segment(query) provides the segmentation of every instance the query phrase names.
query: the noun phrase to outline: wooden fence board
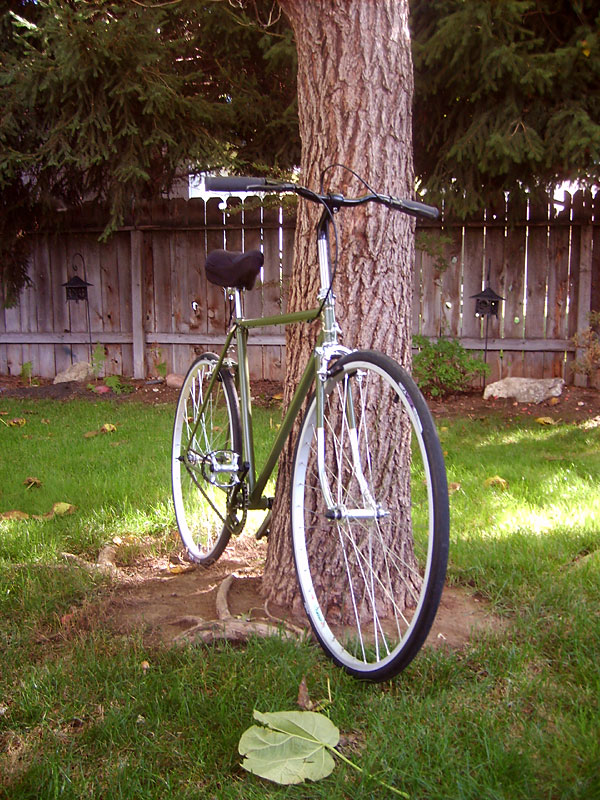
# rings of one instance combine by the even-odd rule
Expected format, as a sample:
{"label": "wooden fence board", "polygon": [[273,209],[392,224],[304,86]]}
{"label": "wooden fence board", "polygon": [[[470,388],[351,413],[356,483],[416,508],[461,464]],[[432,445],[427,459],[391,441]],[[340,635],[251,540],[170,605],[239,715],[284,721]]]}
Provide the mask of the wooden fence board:
{"label": "wooden fence board", "polygon": [[7,353],[7,347],[5,333],[6,333],[5,310],[0,302],[0,374],[8,374]]}
{"label": "wooden fence board", "polygon": [[[125,286],[121,287],[120,278],[126,265],[119,263],[117,252],[118,241],[124,234],[118,233],[107,242],[100,252],[98,281],[101,289],[101,304],[97,310],[94,306],[91,314],[93,331],[116,332],[121,330],[121,298],[125,291]],[[104,346],[105,360],[100,375],[108,375],[114,372],[122,371],[115,368],[121,365],[121,357],[120,344],[108,344]],[[95,335],[93,341],[98,340]],[[126,320],[122,321],[127,324]]]}
{"label": "wooden fence board", "polygon": [[441,319],[441,306],[442,300],[440,272],[440,267],[436,260],[436,251],[439,245],[439,239],[442,232],[438,229],[430,229],[428,233],[428,249],[421,254],[421,333],[426,336],[437,337],[445,334]]}
{"label": "wooden fence board", "polygon": [[[170,253],[171,255],[170,240],[170,233],[161,230],[154,233],[153,238],[153,281],[155,325],[155,331],[173,332],[171,303],[172,299]],[[172,345],[165,345],[163,349],[165,358],[169,365],[173,365],[174,351]],[[156,214],[159,209],[153,208]]]}
{"label": "wooden fence board", "polygon": [[[69,305],[66,300],[66,292],[62,284],[68,280],[67,261],[67,255],[68,237],[56,234],[48,237],[50,264],[51,271],[53,278],[52,282],[53,326],[50,330],[62,333],[70,330],[69,315]],[[54,346],[54,356],[56,373],[62,372],[72,364],[72,354],[71,347],[65,344]],[[47,375],[43,377],[52,377],[52,375]]]}
{"label": "wooden fence board", "polygon": [[[544,339],[546,334],[545,327],[545,314],[548,268],[548,227],[544,223],[548,218],[548,205],[530,205],[530,216],[537,224],[529,228],[527,259],[525,338]],[[524,373],[526,377],[534,377],[543,371],[543,353],[527,353],[524,360]]]}
{"label": "wooden fence board", "polygon": [[441,329],[456,337],[459,330],[461,311],[460,303],[462,271],[462,231],[458,228],[441,229],[449,238],[448,243],[444,244],[442,251],[442,257],[445,267],[440,277],[441,287]]}
{"label": "wooden fence board", "polygon": [[475,302],[471,297],[481,291],[483,286],[484,233],[483,220],[480,220],[481,227],[471,227],[467,226],[464,230],[463,258],[464,262],[463,275],[463,307],[461,336],[481,338],[481,320],[474,316]]}
{"label": "wooden fence board", "polygon": [[593,220],[595,223],[593,230],[592,276],[592,286],[591,299],[590,303],[592,310],[600,311],[600,226],[597,224],[600,223],[600,192],[597,192],[594,198],[593,205]]}
{"label": "wooden fence board", "polygon": [[[549,267],[548,273],[547,314],[546,334],[548,338],[568,339],[569,285],[569,258],[570,226],[566,224],[550,225],[549,231],[548,250]],[[559,352],[544,354],[544,374],[554,377],[567,377],[566,372],[565,352]],[[555,218],[557,223],[568,222],[570,211],[570,196],[565,206]]]}
{"label": "wooden fence board", "polygon": [[[44,238],[39,237],[34,244],[33,257],[35,267],[32,271],[34,275],[34,283],[31,289],[34,296],[35,309],[37,321],[35,328],[38,332],[48,332],[53,330],[53,279],[48,241]],[[37,354],[36,374],[46,377],[53,377],[56,373],[54,348],[46,347],[38,347]]]}
{"label": "wooden fence board", "polygon": [[[263,249],[263,235],[264,237],[261,202],[257,196],[250,196],[244,199],[243,222],[243,250],[246,251]],[[247,317],[259,317],[269,312],[269,288],[267,284],[270,266],[265,255],[265,262],[257,278],[253,289],[247,293],[245,311]],[[256,332],[251,332],[249,338],[248,357],[251,371],[259,378],[264,378],[265,363],[264,362],[265,348],[254,344]]]}
{"label": "wooden fence board", "polygon": [[[524,220],[526,216],[526,204],[520,201],[514,203],[510,197],[507,204],[507,224],[503,262],[497,286],[491,285],[504,299],[500,304],[502,322],[501,327],[502,336],[507,339],[524,338],[524,299],[526,263],[527,231],[525,225],[515,224],[513,220]],[[524,357],[522,350],[503,349],[498,360],[497,374],[501,378],[508,376],[523,377]]]}

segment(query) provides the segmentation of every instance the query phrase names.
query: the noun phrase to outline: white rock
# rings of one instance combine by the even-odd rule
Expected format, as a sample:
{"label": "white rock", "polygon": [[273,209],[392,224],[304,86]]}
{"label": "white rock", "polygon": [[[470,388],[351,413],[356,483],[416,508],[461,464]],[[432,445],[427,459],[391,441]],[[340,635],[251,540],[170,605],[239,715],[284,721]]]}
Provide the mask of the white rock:
{"label": "white rock", "polygon": [[86,382],[93,378],[94,373],[91,365],[87,362],[77,362],[73,364],[66,370],[57,374],[53,382],[55,384],[73,381],[80,382]]}
{"label": "white rock", "polygon": [[539,379],[516,377],[509,377],[486,386],[483,396],[485,400],[492,398],[514,398],[517,402],[528,403],[540,403],[552,397],[560,396],[565,384],[562,378]]}

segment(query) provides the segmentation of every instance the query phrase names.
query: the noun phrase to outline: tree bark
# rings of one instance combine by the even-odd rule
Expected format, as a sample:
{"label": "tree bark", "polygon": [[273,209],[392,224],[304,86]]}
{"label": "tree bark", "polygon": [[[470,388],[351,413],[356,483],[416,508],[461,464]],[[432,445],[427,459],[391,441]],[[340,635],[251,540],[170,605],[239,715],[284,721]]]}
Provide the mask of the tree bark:
{"label": "tree bark", "polygon": [[[410,198],[414,191],[411,120],[413,83],[407,0],[278,0],[294,30],[298,53],[298,97],[302,154],[300,183],[318,189],[322,169],[340,163],[356,171],[377,191]],[[340,342],[351,348],[380,349],[407,367],[410,362],[410,332],[414,227],[409,217],[372,204],[357,210],[342,211],[336,219],[340,233],[339,261],[334,287],[338,320],[345,333]],[[290,481],[295,436],[291,437],[281,458],[263,586],[268,599],[300,611],[300,601],[295,578],[290,531]],[[315,306],[319,282],[314,231],[320,210],[313,204],[300,200],[289,304],[289,311]],[[314,325],[289,326],[286,335],[286,376],[284,388],[284,407],[289,402],[317,335]],[[325,189],[353,195],[364,194],[365,188],[348,172],[338,167],[326,174]]]}

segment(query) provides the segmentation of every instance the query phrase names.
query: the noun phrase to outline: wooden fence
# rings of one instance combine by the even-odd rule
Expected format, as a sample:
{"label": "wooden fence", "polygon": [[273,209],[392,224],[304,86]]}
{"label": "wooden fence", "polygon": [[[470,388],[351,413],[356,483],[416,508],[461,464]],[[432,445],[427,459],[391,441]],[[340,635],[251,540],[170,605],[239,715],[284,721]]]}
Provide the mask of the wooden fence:
{"label": "wooden fence", "polygon": [[[279,207],[261,207],[257,199],[229,200],[229,212],[222,211],[219,199],[197,199],[160,202],[140,210],[135,224],[125,224],[106,244],[97,241],[103,225],[95,208],[86,209],[76,218],[62,217],[59,231],[34,237],[30,270],[31,286],[24,290],[16,308],[0,310],[0,374],[19,374],[24,363],[30,362],[33,374],[51,378],[74,361],[89,360],[92,347],[101,342],[106,352],[104,372],[141,378],[157,374],[160,369],[183,373],[197,350],[216,349],[224,337],[228,313],[221,289],[206,282],[203,266],[207,251],[218,248],[240,249],[263,248],[265,256],[264,274],[256,289],[247,294],[246,312],[250,316],[275,313],[284,308],[293,254],[294,217]],[[509,375],[573,378],[570,364],[574,358],[573,335],[587,326],[589,310],[600,308],[600,194],[578,193],[561,208],[550,202],[515,215],[510,206],[467,223],[445,220],[439,225],[418,225],[413,304],[413,331],[430,337],[453,336],[471,351],[483,351],[486,346],[486,321],[475,317],[474,295],[488,283],[502,298],[498,319],[490,317],[487,326],[487,356],[492,379]],[[268,327],[250,335],[250,356],[255,375],[280,380],[284,369],[284,331]],[[88,302],[66,302],[64,283],[75,275],[88,281]]]}

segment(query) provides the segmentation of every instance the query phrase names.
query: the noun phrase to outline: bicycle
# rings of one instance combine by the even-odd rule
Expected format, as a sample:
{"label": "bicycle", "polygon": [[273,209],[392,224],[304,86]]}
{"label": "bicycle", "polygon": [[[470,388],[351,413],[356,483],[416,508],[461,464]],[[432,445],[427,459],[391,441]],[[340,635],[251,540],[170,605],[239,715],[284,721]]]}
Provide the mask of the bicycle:
{"label": "bicycle", "polygon": [[[175,416],[172,447],[172,489],[179,533],[191,560],[208,566],[222,554],[232,534],[241,533],[249,510],[265,510],[266,516],[256,535],[260,537],[268,530],[272,500],[264,490],[305,400],[309,398],[295,446],[290,510],[294,558],[301,596],[312,630],[328,657],[353,675],[373,680],[386,680],[406,667],[421,648],[436,615],[445,578],[449,535],[448,493],[443,456],[431,414],[416,384],[401,366],[382,352],[351,350],[339,343],[329,237],[335,211],[372,202],[416,216],[437,218],[437,210],[424,204],[372,192],[358,197],[318,193],[298,185],[261,178],[215,177],[205,180],[208,190],[235,192],[293,192],[324,207],[316,230],[321,287],[316,308],[264,318],[245,318],[243,310],[243,293],[251,289],[264,261],[261,251],[242,253],[212,251],[206,261],[207,279],[224,288],[235,310],[220,354],[205,353],[194,360],[182,384]],[[321,332],[262,469],[256,473],[247,349],[248,332],[257,327],[306,322],[321,318]],[[234,341],[237,347],[237,364],[229,353]],[[372,445],[384,441],[387,446],[376,453]]]}

